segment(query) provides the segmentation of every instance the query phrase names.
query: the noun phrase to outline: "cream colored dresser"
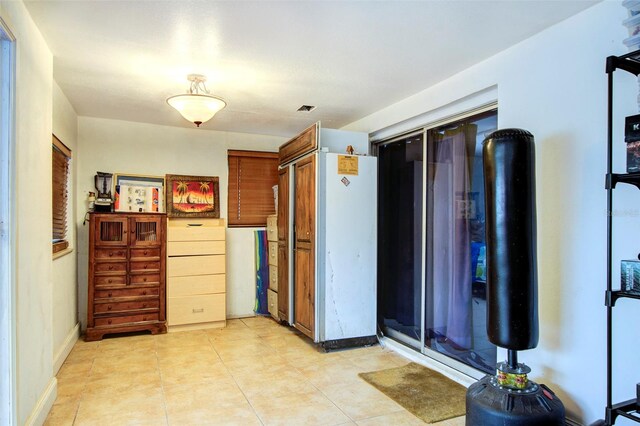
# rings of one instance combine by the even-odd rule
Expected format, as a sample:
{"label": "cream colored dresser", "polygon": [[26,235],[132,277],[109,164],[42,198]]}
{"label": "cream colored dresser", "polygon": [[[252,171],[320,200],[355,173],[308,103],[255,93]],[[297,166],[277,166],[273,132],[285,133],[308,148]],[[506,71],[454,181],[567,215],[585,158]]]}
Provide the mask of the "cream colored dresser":
{"label": "cream colored dresser", "polygon": [[268,301],[268,311],[275,319],[279,321],[278,312],[278,273],[277,269],[278,253],[277,215],[267,216],[267,234],[269,257],[269,278]]}
{"label": "cream colored dresser", "polygon": [[192,329],[225,327],[226,323],[225,224],[224,219],[170,218],[167,224],[167,324],[169,332]]}

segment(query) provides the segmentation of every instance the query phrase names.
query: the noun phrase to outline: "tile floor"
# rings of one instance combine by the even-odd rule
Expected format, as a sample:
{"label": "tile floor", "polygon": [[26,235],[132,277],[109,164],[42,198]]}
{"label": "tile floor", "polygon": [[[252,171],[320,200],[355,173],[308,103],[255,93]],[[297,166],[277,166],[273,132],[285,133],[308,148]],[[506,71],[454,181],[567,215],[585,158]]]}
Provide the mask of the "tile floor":
{"label": "tile floor", "polygon": [[[419,425],[424,423],[358,377],[358,373],[404,365],[409,361],[395,353],[377,346],[326,353],[317,350],[309,341],[292,328],[279,325],[269,317],[255,317],[238,320],[229,320],[227,328],[173,333],[155,336],[147,335],[107,338],[99,342],[78,341],[58,374],[58,396],[45,424],[50,425],[272,425]],[[436,423],[441,426],[463,426],[465,421],[463,417]]]}

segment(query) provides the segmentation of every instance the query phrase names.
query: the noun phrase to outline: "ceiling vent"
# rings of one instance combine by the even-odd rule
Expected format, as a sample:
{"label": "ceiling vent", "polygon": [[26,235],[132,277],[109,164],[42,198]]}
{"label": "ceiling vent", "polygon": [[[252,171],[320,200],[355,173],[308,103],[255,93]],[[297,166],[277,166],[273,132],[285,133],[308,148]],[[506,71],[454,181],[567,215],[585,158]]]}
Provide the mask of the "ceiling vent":
{"label": "ceiling vent", "polygon": [[299,112],[310,112],[316,108],[316,106],[308,105],[303,105],[296,110]]}

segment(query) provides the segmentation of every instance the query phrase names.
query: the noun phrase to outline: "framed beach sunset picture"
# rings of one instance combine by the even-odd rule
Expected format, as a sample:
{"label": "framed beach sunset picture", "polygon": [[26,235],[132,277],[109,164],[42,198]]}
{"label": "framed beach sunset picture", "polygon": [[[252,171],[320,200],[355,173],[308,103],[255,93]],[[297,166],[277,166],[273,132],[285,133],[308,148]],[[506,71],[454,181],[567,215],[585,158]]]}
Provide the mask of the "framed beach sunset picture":
{"label": "framed beach sunset picture", "polygon": [[166,208],[168,217],[197,217],[220,218],[219,199],[219,177],[172,175],[166,175]]}

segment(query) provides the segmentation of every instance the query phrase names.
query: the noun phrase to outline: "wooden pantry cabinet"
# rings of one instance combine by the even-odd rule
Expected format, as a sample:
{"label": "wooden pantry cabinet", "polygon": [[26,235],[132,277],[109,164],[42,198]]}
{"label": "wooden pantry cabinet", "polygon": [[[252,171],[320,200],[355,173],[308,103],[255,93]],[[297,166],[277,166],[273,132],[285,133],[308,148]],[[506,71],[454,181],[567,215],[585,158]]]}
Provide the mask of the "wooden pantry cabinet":
{"label": "wooden pantry cabinet", "polygon": [[167,320],[170,331],[206,328],[217,328],[226,326],[226,248],[225,237],[226,231],[224,219],[174,218],[170,218],[167,227]]}
{"label": "wooden pantry cabinet", "polygon": [[166,218],[164,214],[148,214],[90,213],[89,243],[88,314],[85,341],[100,340],[106,334],[136,331],[149,331],[153,334],[166,332],[165,309],[165,238]]}

